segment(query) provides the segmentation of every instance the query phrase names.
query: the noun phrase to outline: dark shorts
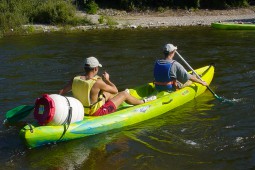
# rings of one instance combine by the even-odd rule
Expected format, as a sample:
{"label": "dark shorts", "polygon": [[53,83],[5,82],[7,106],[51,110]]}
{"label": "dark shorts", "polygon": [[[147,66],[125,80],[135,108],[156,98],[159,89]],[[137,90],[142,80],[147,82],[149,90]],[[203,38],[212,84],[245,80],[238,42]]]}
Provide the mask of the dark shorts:
{"label": "dark shorts", "polygon": [[110,100],[108,100],[105,104],[98,109],[92,116],[100,116],[112,113],[116,111],[116,107],[114,103]]}

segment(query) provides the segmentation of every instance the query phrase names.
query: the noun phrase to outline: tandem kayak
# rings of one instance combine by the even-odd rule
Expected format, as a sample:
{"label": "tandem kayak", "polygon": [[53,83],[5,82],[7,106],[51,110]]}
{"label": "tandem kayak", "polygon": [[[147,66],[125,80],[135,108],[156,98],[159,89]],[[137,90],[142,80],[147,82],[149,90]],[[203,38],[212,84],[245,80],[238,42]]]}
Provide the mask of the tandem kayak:
{"label": "tandem kayak", "polygon": [[[143,85],[129,90],[131,95],[135,97],[140,99],[152,95],[157,95],[157,99],[146,103],[134,106],[124,103],[119,107],[117,111],[111,114],[106,115],[102,116],[84,116],[83,120],[78,122],[72,123],[67,127],[66,125],[56,125],[58,126],[46,125],[42,126],[36,123],[27,125],[23,127],[20,131],[20,136],[27,146],[30,148],[38,147],[43,145],[65,141],[84,137],[101,133],[115,129],[136,124],[137,123],[144,121],[163,114],[194,99],[196,97],[203,93],[207,88],[197,83],[193,83],[189,86],[174,92],[161,92],[157,93],[153,83],[148,83]],[[209,85],[213,78],[214,72],[214,66],[209,65],[195,70],[201,77]]]}
{"label": "tandem kayak", "polygon": [[211,23],[211,26],[214,28],[219,29],[234,30],[255,30],[255,24],[249,23],[244,23],[228,22],[217,22],[215,23]]}

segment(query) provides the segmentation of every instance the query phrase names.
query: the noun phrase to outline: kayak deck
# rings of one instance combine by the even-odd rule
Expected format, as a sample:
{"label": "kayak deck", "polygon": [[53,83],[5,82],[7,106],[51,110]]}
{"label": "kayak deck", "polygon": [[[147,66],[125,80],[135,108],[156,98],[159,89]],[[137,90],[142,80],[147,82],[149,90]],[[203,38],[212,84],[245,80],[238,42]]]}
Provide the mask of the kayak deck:
{"label": "kayak deck", "polygon": [[[110,130],[119,128],[135,124],[152,118],[160,115],[167,112],[172,109],[184,104],[198,96],[203,93],[207,88],[197,83],[193,83],[189,86],[174,92],[163,92],[157,93],[152,82],[144,85],[137,87],[133,89],[129,89],[131,95],[139,99],[153,95],[157,95],[157,99],[143,104],[134,106],[124,103],[120,106],[116,112],[107,115],[101,116],[85,116],[83,121],[76,122],[69,125],[51,126],[40,126],[35,123],[30,126],[26,126],[22,128],[20,132],[20,136],[28,147],[32,148],[44,145],[46,144],[59,142],[83,137],[105,132]],[[212,80],[214,73],[214,66],[206,66],[196,70],[197,73],[203,77],[201,78],[209,84]]]}

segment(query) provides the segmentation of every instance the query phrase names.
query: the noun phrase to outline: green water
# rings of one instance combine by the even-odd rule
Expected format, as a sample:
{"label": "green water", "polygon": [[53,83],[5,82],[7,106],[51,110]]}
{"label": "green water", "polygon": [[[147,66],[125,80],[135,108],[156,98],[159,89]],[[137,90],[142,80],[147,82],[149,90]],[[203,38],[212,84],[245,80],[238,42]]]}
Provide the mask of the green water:
{"label": "green water", "polygon": [[92,55],[97,57],[103,65],[102,71],[106,70],[110,75],[111,80],[115,83],[120,90],[139,85],[153,80],[152,70],[154,61],[162,56],[162,46],[169,42],[178,46],[178,51],[194,69],[215,62],[215,77],[210,87],[219,95],[235,101],[233,105],[222,104],[215,100],[211,93],[207,91],[196,99],[176,109],[148,121],[132,126],[85,138],[34,149],[27,149],[18,136],[19,129],[0,127],[0,167],[4,169],[115,169],[202,169],[253,169],[255,165],[255,147],[254,143],[255,115],[254,89],[255,81],[255,50],[254,43],[255,31],[236,31],[216,30],[206,27],[190,27],[180,28],[176,27],[167,29],[129,30],[117,30],[91,31],[74,34],[42,34],[27,36],[6,37],[0,40],[1,73],[0,78],[0,105],[1,111],[0,120],[3,121],[5,112],[21,104],[33,104],[35,99],[46,93],[57,93],[71,77],[81,72],[84,58]]}

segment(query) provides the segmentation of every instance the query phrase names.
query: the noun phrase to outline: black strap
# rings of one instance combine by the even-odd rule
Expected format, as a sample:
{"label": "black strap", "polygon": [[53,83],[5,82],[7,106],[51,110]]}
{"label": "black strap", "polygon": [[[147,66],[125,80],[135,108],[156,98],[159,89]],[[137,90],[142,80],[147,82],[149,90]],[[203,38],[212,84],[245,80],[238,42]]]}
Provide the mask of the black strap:
{"label": "black strap", "polygon": [[[98,100],[98,101],[94,103],[89,106],[82,106],[85,108],[89,108],[90,109],[95,105],[98,103],[103,100],[104,97],[106,99],[105,95],[102,93],[100,93],[102,91],[100,91],[98,97]],[[102,94],[103,97],[103,98],[101,98],[99,96]]]}
{"label": "black strap", "polygon": [[104,99],[102,98],[98,98],[98,101],[94,103],[89,106],[82,106],[85,108],[89,108],[90,109],[95,105]]}
{"label": "black strap", "polygon": [[32,125],[29,123],[26,124],[29,126],[29,129],[32,134],[34,132],[33,129]]}
{"label": "black strap", "polygon": [[58,140],[61,140],[67,131],[70,125],[72,117],[72,108],[69,101],[67,97],[63,96],[66,98],[69,108],[68,115],[65,121],[63,122],[64,130],[61,136]]}

